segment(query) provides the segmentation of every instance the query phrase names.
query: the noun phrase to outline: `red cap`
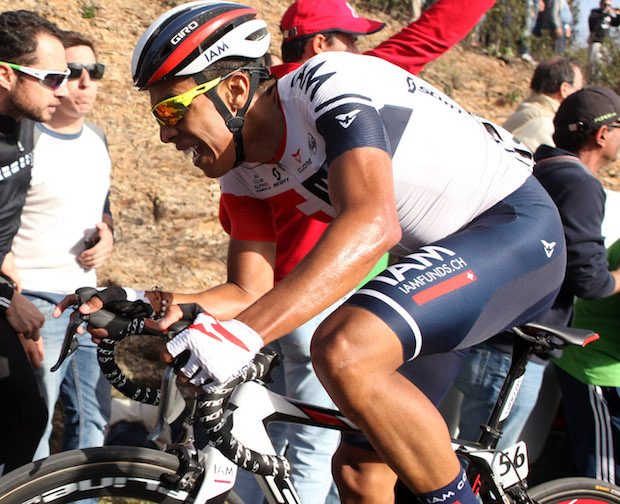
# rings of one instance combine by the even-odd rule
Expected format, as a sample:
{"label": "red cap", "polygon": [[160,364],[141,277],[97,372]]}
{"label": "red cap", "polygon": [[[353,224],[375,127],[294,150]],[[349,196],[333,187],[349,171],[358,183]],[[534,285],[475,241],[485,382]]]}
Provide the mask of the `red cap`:
{"label": "red cap", "polygon": [[359,16],[351,5],[346,0],[296,0],[287,10],[281,19],[281,28],[285,41],[302,36],[308,36],[323,32],[334,31],[355,34],[372,34],[383,28],[386,24]]}

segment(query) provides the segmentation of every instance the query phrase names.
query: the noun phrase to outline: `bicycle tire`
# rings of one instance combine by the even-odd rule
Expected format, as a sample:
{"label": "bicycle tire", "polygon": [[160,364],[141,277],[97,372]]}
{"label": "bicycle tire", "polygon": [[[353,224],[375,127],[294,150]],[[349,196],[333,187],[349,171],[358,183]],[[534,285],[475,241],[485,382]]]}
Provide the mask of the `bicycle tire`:
{"label": "bicycle tire", "polygon": [[[0,504],[64,504],[81,499],[106,497],[135,499],[163,504],[193,503],[193,493],[170,490],[159,480],[162,474],[174,475],[179,467],[179,460],[174,455],[152,449],[121,446],[110,446],[62,452],[41,460],[20,467],[0,478]],[[231,491],[226,498],[211,499],[208,503],[229,504],[243,504],[242,500]]]}
{"label": "bicycle tire", "polygon": [[533,500],[539,504],[620,504],[620,487],[609,483],[592,478],[572,477],[567,477],[554,480],[538,485],[528,490],[528,494]]}

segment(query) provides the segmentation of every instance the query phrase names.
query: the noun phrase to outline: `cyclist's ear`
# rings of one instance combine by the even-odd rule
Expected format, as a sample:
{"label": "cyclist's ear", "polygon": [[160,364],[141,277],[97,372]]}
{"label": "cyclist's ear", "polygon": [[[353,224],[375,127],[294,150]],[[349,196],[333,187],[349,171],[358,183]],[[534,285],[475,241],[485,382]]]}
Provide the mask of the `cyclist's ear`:
{"label": "cyclist's ear", "polygon": [[226,105],[230,108],[233,115],[239,110],[244,107],[250,95],[250,76],[244,72],[239,71],[218,85],[218,92]]}

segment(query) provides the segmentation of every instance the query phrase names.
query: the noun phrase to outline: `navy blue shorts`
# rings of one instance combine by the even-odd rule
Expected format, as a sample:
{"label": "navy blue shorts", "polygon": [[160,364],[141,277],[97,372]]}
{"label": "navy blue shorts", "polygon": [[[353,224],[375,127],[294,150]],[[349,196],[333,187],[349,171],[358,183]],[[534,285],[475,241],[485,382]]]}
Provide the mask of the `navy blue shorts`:
{"label": "navy blue shorts", "polygon": [[[530,321],[550,308],[564,279],[566,259],[563,227],[555,204],[535,178],[531,176],[523,186],[477,218],[462,230],[401,259],[369,282],[345,303],[365,308],[378,316],[392,328],[401,341],[405,363],[399,370],[437,406],[448,391],[470,347],[514,326]],[[372,449],[364,435],[343,434],[343,442],[363,448]]]}
{"label": "navy blue shorts", "polygon": [[346,304],[358,306],[371,311],[392,328],[402,343],[404,360],[409,361],[420,355],[429,355],[472,346],[486,340],[508,328],[527,322],[549,309],[556,296],[564,277],[566,260],[563,228],[556,206],[533,175],[516,191],[474,220],[462,230],[404,257],[378,275],[347,300]]}

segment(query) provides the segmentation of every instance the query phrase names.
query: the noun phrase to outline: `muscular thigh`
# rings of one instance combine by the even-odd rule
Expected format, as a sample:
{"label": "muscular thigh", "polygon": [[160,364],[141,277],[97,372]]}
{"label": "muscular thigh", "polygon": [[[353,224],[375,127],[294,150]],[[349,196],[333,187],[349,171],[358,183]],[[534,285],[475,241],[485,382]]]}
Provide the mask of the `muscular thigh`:
{"label": "muscular thigh", "polygon": [[390,327],[402,344],[403,360],[410,360],[420,355],[429,355],[471,346],[485,340],[511,326],[529,321],[550,306],[562,281],[565,265],[563,230],[555,206],[537,182],[530,180],[519,190],[477,218],[464,229],[401,259],[398,263],[387,268],[345,303],[370,311]]}

